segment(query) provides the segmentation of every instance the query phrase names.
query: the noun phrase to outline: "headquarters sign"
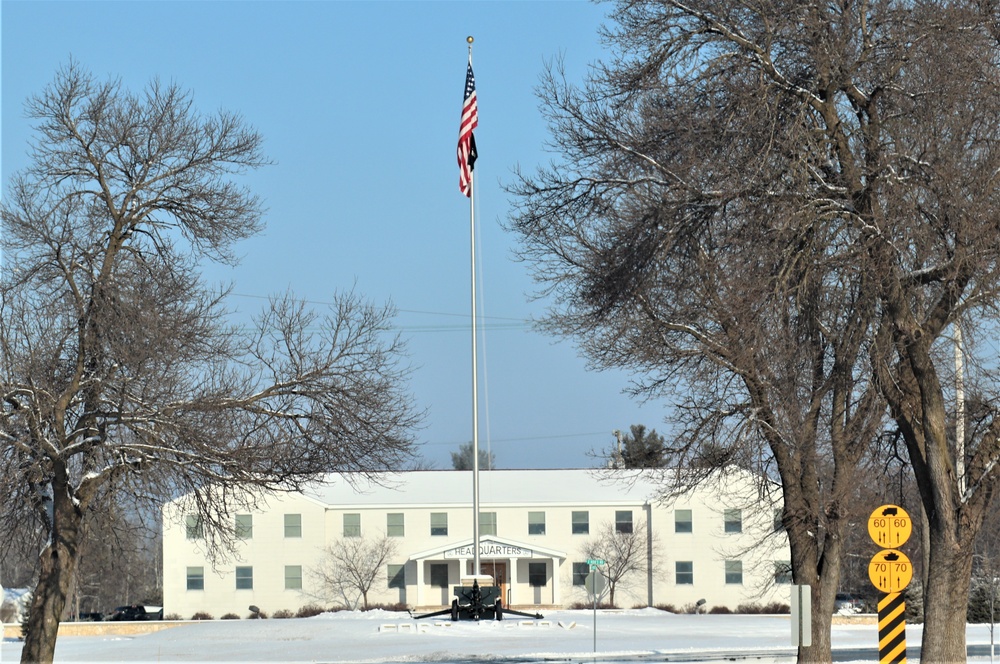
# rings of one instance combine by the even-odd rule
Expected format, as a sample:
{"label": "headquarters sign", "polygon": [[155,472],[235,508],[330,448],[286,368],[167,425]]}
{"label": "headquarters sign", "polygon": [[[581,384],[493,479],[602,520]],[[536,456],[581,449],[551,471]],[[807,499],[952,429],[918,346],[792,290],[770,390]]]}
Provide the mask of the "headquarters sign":
{"label": "headquarters sign", "polygon": [[[480,541],[479,550],[479,554],[480,558],[529,558],[533,557],[533,551],[519,546],[502,543],[490,540]],[[473,546],[470,544],[446,550],[444,553],[444,558],[460,558],[465,559],[473,557]]]}

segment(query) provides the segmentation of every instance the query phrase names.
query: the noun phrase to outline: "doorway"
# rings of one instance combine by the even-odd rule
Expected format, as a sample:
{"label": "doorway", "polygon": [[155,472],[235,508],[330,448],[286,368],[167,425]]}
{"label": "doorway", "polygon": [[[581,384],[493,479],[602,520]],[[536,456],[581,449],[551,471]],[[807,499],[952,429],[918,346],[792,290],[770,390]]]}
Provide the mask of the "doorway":
{"label": "doorway", "polygon": [[505,607],[508,603],[507,588],[507,561],[480,561],[480,574],[492,576],[494,584],[499,590],[499,596],[502,600]]}

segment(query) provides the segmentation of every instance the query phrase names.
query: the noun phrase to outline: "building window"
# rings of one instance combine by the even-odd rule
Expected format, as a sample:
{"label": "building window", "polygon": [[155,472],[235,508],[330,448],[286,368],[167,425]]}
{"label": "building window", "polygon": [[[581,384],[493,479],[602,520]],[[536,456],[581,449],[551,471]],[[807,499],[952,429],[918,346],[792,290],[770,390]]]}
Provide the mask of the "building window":
{"label": "building window", "polygon": [[589,511],[572,511],[572,534],[589,534]]}
{"label": "building window", "polygon": [[361,537],[361,515],[358,513],[345,513],[343,516],[343,537]]}
{"label": "building window", "polygon": [[588,563],[584,562],[576,562],[572,564],[572,586],[585,586],[586,579],[590,572],[590,567]]}
{"label": "building window", "polygon": [[735,509],[726,509],[724,513],[724,529],[726,533],[738,533],[742,532],[742,510],[737,508]]}
{"label": "building window", "polygon": [[185,525],[186,527],[186,539],[202,539],[204,536],[203,522],[200,515],[193,515],[186,515]]}
{"label": "building window", "polygon": [[688,509],[679,509],[675,511],[675,533],[693,533],[692,510]]}
{"label": "building window", "polygon": [[284,586],[286,590],[302,590],[302,566],[285,566],[284,571]]}
{"label": "building window", "polygon": [[790,561],[775,561],[775,567],[774,580],[775,584],[792,584],[792,571]]}
{"label": "building window", "polygon": [[235,534],[238,539],[251,539],[253,535],[253,524],[252,515],[248,514],[237,514],[235,517]]}
{"label": "building window", "polygon": [[528,535],[545,535],[545,512],[528,512]]}
{"label": "building window", "polygon": [[388,588],[405,588],[405,565],[401,564],[387,564],[387,576]]}
{"label": "building window", "polygon": [[186,590],[204,590],[204,567],[187,567],[186,574]]}
{"label": "building window", "polygon": [[302,527],[301,514],[284,514],[284,538],[302,538]]}
{"label": "building window", "polygon": [[430,513],[430,532],[431,536],[448,536],[448,513]]}
{"label": "building window", "polygon": [[244,567],[236,567],[235,573],[236,585],[236,589],[253,589],[253,568],[248,566]]}
{"label": "building window", "polygon": [[530,587],[544,587],[546,584],[546,563],[542,562],[530,562],[528,565],[528,579]]}
{"label": "building window", "polygon": [[480,535],[488,535],[497,536],[497,516],[496,512],[481,512],[479,516],[479,523]]}
{"label": "building window", "polygon": [[775,532],[781,532],[785,530],[783,519],[783,508],[775,508],[774,513],[774,522],[773,524]]}
{"label": "building window", "polygon": [[632,510],[615,511],[615,526],[616,532],[621,533],[629,534],[633,533],[633,529]]}
{"label": "building window", "polygon": [[675,583],[678,585],[693,585],[694,581],[693,576],[693,561],[675,561]]}
{"label": "building window", "polygon": [[447,588],[449,584],[448,565],[446,564],[430,564],[430,585],[433,587]]}
{"label": "building window", "polygon": [[387,513],[387,520],[386,535],[392,537],[404,537],[404,513]]}
{"label": "building window", "polygon": [[725,561],[725,580],[726,584],[743,584],[743,573],[742,562],[738,560],[734,561]]}

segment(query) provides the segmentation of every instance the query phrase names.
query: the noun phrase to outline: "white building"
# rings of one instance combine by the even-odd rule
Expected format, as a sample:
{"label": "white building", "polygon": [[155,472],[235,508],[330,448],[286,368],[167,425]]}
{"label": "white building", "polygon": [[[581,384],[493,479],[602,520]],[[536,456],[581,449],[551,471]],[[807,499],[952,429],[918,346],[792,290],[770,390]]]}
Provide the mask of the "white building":
{"label": "white building", "polygon": [[[507,606],[524,610],[566,606],[586,601],[587,547],[602,531],[644,533],[640,569],[623,578],[615,590],[617,606],[672,605],[680,610],[704,600],[705,609],[749,603],[788,602],[789,556],[786,536],[775,525],[776,504],[763,502],[753,477],[739,469],[672,502],[660,503],[652,476],[628,471],[567,470],[497,470],[480,472],[480,572],[494,577]],[[245,617],[251,604],[268,613],[281,609],[294,611],[306,604],[330,605],[334,600],[317,588],[313,574],[328,547],[344,538],[395,539],[397,555],[381,572],[369,595],[370,603],[404,603],[420,612],[450,605],[454,585],[473,572],[472,473],[450,470],[382,474],[376,483],[354,479],[356,486],[335,474],[305,492],[271,497],[263,510],[235,514],[233,527],[240,539],[235,560],[213,567],[205,553],[200,522],[176,501],[164,506],[164,612],[187,618],[201,610],[217,618],[229,612]]]}

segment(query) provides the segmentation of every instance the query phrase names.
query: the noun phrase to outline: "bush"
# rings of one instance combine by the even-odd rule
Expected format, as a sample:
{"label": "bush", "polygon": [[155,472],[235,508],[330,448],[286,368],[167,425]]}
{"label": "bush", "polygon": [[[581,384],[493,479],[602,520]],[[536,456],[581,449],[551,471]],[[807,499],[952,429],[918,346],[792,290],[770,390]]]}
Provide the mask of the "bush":
{"label": "bush", "polygon": [[210,614],[203,611],[199,611],[192,615],[191,620],[195,621],[210,620],[214,620],[214,617]]}
{"label": "bush", "polygon": [[732,614],[732,610],[725,606],[714,606],[707,612],[711,614],[721,615],[725,615]]}
{"label": "bush", "polygon": [[672,604],[655,604],[654,608],[667,612],[675,614],[679,613],[678,609]]}
{"label": "bush", "polygon": [[280,609],[275,611],[272,618],[277,619],[289,619],[295,617],[295,614],[291,610],[285,609]]}
{"label": "bush", "polygon": [[790,609],[789,605],[778,602],[773,602],[763,605],[752,603],[740,604],[734,613],[741,614],[759,615],[764,614],[790,614]]}
{"label": "bush", "polygon": [[255,612],[252,611],[248,617],[248,619],[267,619],[268,615],[265,611],[259,610]]}
{"label": "bush", "polygon": [[181,616],[179,614],[175,613],[171,613],[164,616],[164,620],[175,621],[182,620]]}
{"label": "bush", "polygon": [[295,615],[299,618],[303,618],[310,617],[324,613],[326,610],[315,604],[308,604],[299,608]]}
{"label": "bush", "polygon": [[221,615],[221,620],[239,620],[240,616],[234,613],[225,613],[222,617]]}
{"label": "bush", "polygon": [[[594,606],[593,602],[575,602],[568,608],[578,610],[593,610]],[[598,602],[596,609],[617,609],[618,607],[609,603]]]}
{"label": "bush", "polygon": [[404,603],[397,602],[392,604],[370,604],[367,610],[374,610],[395,611],[400,612],[407,611],[409,607]]}

